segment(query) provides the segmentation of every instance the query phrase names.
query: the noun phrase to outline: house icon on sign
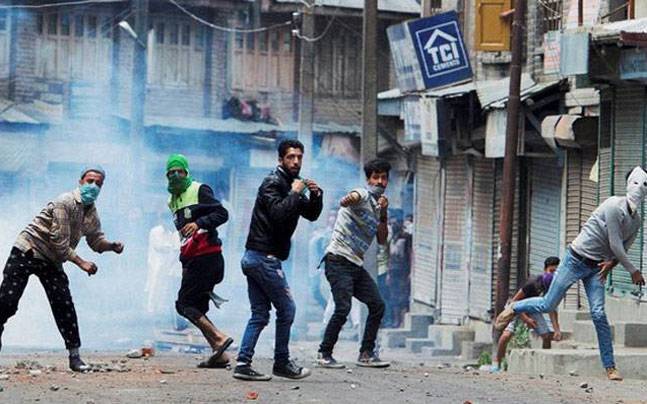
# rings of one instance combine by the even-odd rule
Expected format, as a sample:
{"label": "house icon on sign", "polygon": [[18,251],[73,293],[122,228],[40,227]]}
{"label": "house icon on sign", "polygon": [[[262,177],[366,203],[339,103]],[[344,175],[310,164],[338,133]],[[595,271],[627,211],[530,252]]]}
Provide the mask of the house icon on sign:
{"label": "house icon on sign", "polygon": [[454,36],[449,34],[438,28],[433,31],[433,32],[424,46],[425,51],[430,55],[434,66],[442,64],[444,66],[448,64],[454,65],[450,62],[458,61],[459,57],[459,53],[457,43],[459,39]]}

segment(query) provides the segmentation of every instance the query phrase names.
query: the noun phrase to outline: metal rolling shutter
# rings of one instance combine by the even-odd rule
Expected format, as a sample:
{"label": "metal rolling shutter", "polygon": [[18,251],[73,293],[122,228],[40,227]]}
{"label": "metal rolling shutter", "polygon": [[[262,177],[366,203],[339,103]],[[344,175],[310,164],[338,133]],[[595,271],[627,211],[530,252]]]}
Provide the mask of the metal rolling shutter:
{"label": "metal rolling shutter", "polygon": [[[643,164],[643,122],[642,115],[645,93],[643,87],[633,86],[635,87],[621,87],[617,88],[614,110],[615,120],[615,129],[613,139],[613,154],[612,158],[613,166],[613,194],[621,196],[626,194],[626,185],[625,176],[628,171],[637,165]],[[629,272],[618,266],[612,273],[611,282],[614,292],[622,292],[634,290]],[[641,268],[642,248],[640,241],[642,237],[642,227],[638,238],[627,254],[636,267]]]}
{"label": "metal rolling shutter", "polygon": [[[580,149],[569,149],[567,152],[567,163],[566,167],[567,171],[566,187],[565,232],[565,237],[566,245],[570,244],[577,236],[581,227],[580,221],[581,215],[582,183],[582,155]],[[579,309],[581,297],[579,283],[569,288],[563,302],[564,309]]]}
{"label": "metal rolling shutter", "polygon": [[470,251],[466,250],[466,227],[468,207],[467,201],[468,197],[468,175],[467,160],[465,156],[453,156],[447,159],[445,174],[446,176],[444,218],[443,265],[441,288],[441,321],[445,323],[460,323],[467,314],[467,281],[466,254]]}
{"label": "metal rolling shutter", "polygon": [[558,256],[560,251],[560,219],[561,197],[562,168],[557,166],[557,161],[553,159],[533,159],[531,169],[530,225],[529,246],[529,260],[528,264],[530,276],[543,273],[543,261],[550,256]]}
{"label": "metal rolling shutter", "polygon": [[[597,205],[597,184],[589,179],[591,171],[596,159],[596,149],[569,149],[567,160],[566,225],[566,245],[570,244],[578,234],[582,226],[590,216]],[[564,309],[581,309],[589,306],[582,282],[578,283],[569,289],[564,300]]]}
{"label": "metal rolling shutter", "polygon": [[441,166],[439,159],[418,155],[417,160],[417,172],[415,182],[415,210],[414,215],[415,221],[413,241],[414,264],[413,269],[413,298],[422,303],[435,307],[437,303],[437,286],[439,263],[439,252],[442,236],[441,226],[442,214],[441,194],[442,186]]}
{"label": "metal rolling shutter", "polygon": [[[500,224],[501,200],[503,177],[503,159],[497,159],[495,165],[494,199],[493,212],[492,240],[493,244],[492,249],[492,302],[496,301],[496,290],[498,269],[499,251],[499,239],[500,235],[499,228]],[[519,208],[519,198],[518,185],[519,179],[517,173],[517,179],[515,189],[515,202],[513,220],[512,248],[511,259],[509,285],[509,296],[514,295],[517,291],[518,246]]]}
{"label": "metal rolling shutter", "polygon": [[493,219],[495,171],[494,166],[494,160],[488,159],[473,159],[472,214],[472,227],[470,261],[469,294],[469,316],[486,320],[490,318],[488,312],[492,306],[492,233]]}

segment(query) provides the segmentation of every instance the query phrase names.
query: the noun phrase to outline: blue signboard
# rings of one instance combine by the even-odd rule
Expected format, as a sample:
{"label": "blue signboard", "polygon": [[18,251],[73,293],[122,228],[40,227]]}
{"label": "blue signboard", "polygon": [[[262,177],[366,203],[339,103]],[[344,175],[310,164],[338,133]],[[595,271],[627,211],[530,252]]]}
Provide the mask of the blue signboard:
{"label": "blue signboard", "polygon": [[464,81],[473,77],[467,52],[462,39],[456,12],[451,11],[430,17],[407,22],[408,28],[418,60],[425,88],[434,88]]}

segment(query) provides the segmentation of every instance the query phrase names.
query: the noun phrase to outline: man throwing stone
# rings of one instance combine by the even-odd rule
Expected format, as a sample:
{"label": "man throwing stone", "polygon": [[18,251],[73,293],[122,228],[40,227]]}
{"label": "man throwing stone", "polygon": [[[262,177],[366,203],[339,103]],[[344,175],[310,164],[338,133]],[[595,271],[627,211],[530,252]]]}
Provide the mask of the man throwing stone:
{"label": "man throwing stone", "polygon": [[376,236],[379,244],[385,244],[388,236],[387,217],[388,200],[383,194],[388,184],[390,163],[377,158],[364,166],[367,184],[366,188],[355,189],[341,199],[340,206],[331,241],[326,250],[325,263],[325,274],[330,284],[335,306],[334,314],[327,326],[318,353],[318,365],[327,368],[344,368],[343,364],[337,362],[332,355],[334,346],[350,311],[352,296],[366,304],[369,312],[360,349],[357,365],[367,367],[387,367],[390,363],[381,361],[375,349],[375,339],[386,308],[375,282],[363,267],[364,255]]}
{"label": "man throwing stone", "polygon": [[499,331],[503,330],[516,315],[522,313],[546,313],[554,311],[570,287],[578,280],[582,280],[587,294],[592,320],[595,326],[602,363],[610,380],[618,381],[623,379],[616,368],[613,351],[611,331],[604,309],[605,294],[604,285],[607,276],[618,262],[630,273],[634,284],[643,286],[645,282],[639,270],[628,259],[627,252],[638,234],[642,221],[639,212],[641,204],[647,195],[647,173],[640,167],[635,167],[627,176],[627,192],[625,197],[613,196],[604,201],[593,213],[569,247],[563,260],[557,270],[548,292],[542,297],[536,297],[516,302],[510,305],[497,317],[495,327]]}
{"label": "man throwing stone", "polygon": [[295,314],[295,305],[281,263],[288,258],[292,237],[300,216],[315,222],[322,210],[322,191],[314,180],[299,178],[305,146],[296,140],[283,140],[278,147],[279,167],[264,179],[258,191],[253,212],[244,255],[241,262],[242,269],[247,278],[248,292],[252,314],[244,333],[233,377],[242,380],[262,381],[271,379],[271,376],[257,372],[251,366],[254,350],[261,332],[269,322],[271,305],[276,308],[276,327],[273,375],[293,379],[300,379],[311,375],[307,368],[300,367],[290,360],[288,347],[291,327]]}
{"label": "man throwing stone", "polygon": [[102,168],[95,166],[82,171],[78,188],[59,196],[49,203],[19,235],[12,249],[3,273],[4,277],[0,289],[0,337],[8,319],[16,313],[19,301],[32,274],[38,277],[45,290],[58,328],[69,352],[69,366],[71,370],[79,372],[90,370],[88,366],[80,359],[79,350],[81,345],[76,314],[69,288],[69,282],[61,264],[70,260],[89,275],[94,275],[98,269],[95,264],[80,257],[74,250],[84,235],[91,249],[99,253],[110,251],[120,254],[124,247],[122,243],[108,241],[102,232],[98,214],[94,204],[98,196],[105,179],[105,173]]}

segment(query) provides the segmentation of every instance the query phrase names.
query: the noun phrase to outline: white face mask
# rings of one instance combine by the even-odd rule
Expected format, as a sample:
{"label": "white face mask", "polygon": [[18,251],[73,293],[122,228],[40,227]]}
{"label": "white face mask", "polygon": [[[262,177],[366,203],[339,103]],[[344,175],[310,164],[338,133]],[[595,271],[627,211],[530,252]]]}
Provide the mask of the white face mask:
{"label": "white face mask", "polygon": [[641,167],[637,166],[632,171],[627,180],[627,192],[626,196],[629,204],[632,210],[636,211],[647,195],[647,174]]}
{"label": "white face mask", "polygon": [[374,197],[378,198],[383,195],[385,191],[385,187],[384,187],[380,185],[367,185],[367,188],[370,194],[371,193]]}

